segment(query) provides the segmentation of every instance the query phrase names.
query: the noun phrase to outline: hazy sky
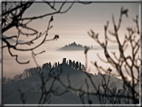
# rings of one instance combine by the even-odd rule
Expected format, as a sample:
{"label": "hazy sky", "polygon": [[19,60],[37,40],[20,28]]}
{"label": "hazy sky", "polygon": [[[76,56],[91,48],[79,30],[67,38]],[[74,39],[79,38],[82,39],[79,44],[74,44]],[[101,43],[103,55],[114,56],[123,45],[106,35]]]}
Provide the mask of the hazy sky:
{"label": "hazy sky", "polygon": [[[97,33],[99,33],[100,39],[104,38],[104,26],[108,20],[109,22],[109,30],[113,30],[112,23],[112,15],[113,13],[117,24],[119,18],[121,6],[122,7],[123,5],[124,9],[129,9],[128,16],[130,17],[123,16],[122,25],[122,26],[119,33],[122,38],[126,32],[127,34],[126,27],[133,26],[135,27],[134,23],[132,19],[136,17],[139,13],[139,4],[137,3],[94,3],[87,5],[80,4],[76,2],[73,6],[67,13],[54,15],[54,21],[50,24],[54,26],[53,27],[49,32],[48,39],[53,38],[56,33],[60,36],[59,40],[49,42],[43,45],[38,51],[44,49],[45,49],[50,52],[50,49],[56,49],[70,43],[75,42],[84,45],[93,45],[97,46],[97,43],[88,36],[87,32],[91,29],[95,31]],[[27,67],[24,65],[20,65],[18,66],[21,68],[14,68],[19,65],[18,64],[16,64],[14,58],[11,58],[7,52],[7,49],[3,49],[3,65],[4,75],[14,75],[19,69]],[[46,4],[40,3],[35,3],[26,11],[24,16],[22,17],[27,17],[40,15],[42,14],[51,12],[51,10]],[[47,26],[48,20],[49,22],[50,17],[47,17],[34,21],[28,25],[34,28],[41,32],[45,31]],[[26,61],[31,58],[31,56],[30,52],[26,53],[22,53],[20,54],[20,58]],[[4,33],[4,35],[9,36],[16,34],[15,30],[14,28]],[[71,3],[67,3],[63,9],[66,9],[70,4]],[[61,4],[59,3],[55,5],[58,9]],[[25,41],[28,39],[20,38]],[[35,63],[30,65],[35,66]],[[13,70],[10,72],[9,74],[9,70]]]}
{"label": "hazy sky", "polygon": [[[122,6],[130,11],[128,12],[129,18],[126,18],[124,15],[122,22],[123,22],[121,30],[121,33],[125,31],[126,33],[126,27],[131,26],[134,24],[132,20],[138,13],[139,15],[139,4],[137,3],[93,3],[88,5],[84,5],[79,3],[75,3],[71,9],[66,13],[64,14],[60,14],[54,15],[54,20],[51,24],[53,25],[53,27],[49,32],[49,36],[47,37],[52,38],[56,34],[60,35],[60,39],[57,43],[61,44],[57,46],[62,46],[67,43],[67,40],[71,42],[75,41],[71,39],[76,39],[77,41],[78,42],[83,43],[85,42],[81,42],[83,38],[87,40],[88,39],[90,39],[87,33],[91,29],[92,29],[97,33],[99,33],[103,38],[104,31],[103,33],[104,27],[104,26],[108,20],[110,22],[109,27],[110,31],[112,28],[112,15],[113,13],[117,23],[120,13],[120,9]],[[32,5],[25,13],[23,17],[27,17],[40,15],[42,14],[51,12],[51,9],[45,4],[41,3],[37,3],[33,5]],[[41,32],[45,31],[46,29],[47,24],[50,18],[51,17],[48,17],[34,21],[33,22],[29,24],[29,26],[34,28]],[[15,33],[13,29],[12,30],[6,33],[6,35],[8,35],[14,33]],[[63,9],[63,10],[67,8],[70,4],[71,3],[67,3]],[[58,3],[55,5],[58,9],[61,4],[62,3]]]}

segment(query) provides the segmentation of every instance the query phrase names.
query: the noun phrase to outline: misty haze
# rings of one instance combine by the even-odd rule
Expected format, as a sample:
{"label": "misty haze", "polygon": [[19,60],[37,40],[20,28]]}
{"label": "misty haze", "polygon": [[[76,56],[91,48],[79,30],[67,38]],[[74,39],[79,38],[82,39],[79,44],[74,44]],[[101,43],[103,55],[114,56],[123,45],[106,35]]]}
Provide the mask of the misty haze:
{"label": "misty haze", "polygon": [[139,42],[140,38],[139,21],[139,3],[98,3],[75,1],[75,3],[66,1],[59,2],[55,1],[45,1],[38,3],[34,1],[28,2],[8,2],[4,1],[2,4],[2,42],[2,65],[2,104],[56,104],[91,104],[95,106],[95,104],[139,104],[139,97],[142,97],[139,94],[139,87],[140,83],[139,76],[140,72],[139,69],[141,62],[140,54],[140,46]]}

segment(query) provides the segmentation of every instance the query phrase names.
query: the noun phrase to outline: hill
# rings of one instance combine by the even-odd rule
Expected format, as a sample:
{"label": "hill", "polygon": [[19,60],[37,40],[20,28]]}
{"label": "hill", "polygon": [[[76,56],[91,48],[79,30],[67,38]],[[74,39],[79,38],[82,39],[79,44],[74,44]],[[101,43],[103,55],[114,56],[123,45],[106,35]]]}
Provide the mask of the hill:
{"label": "hill", "polygon": [[[80,50],[84,50],[84,48],[85,46],[80,45],[82,44],[76,44],[76,42],[74,42],[68,45],[65,45],[65,46],[58,49],[59,50],[69,51]],[[93,46],[88,48],[93,49],[94,49]]]}
{"label": "hill", "polygon": [[[7,39],[8,41],[8,42],[12,43],[16,43],[16,40],[12,38]],[[17,41],[20,43],[24,43],[24,41],[20,40]],[[4,38],[9,38],[7,36],[3,35],[1,36]]]}
{"label": "hill", "polygon": [[[39,72],[38,68],[28,68],[30,69],[26,69],[25,72],[23,72],[21,79],[14,80],[8,83],[5,83],[3,86],[3,103],[6,104],[18,104],[22,103],[20,99],[20,96],[18,92],[18,89],[21,89],[24,93],[27,98],[27,99],[26,103],[31,104],[37,104],[39,100],[41,93],[40,86],[41,88],[41,81],[39,76]],[[57,63],[52,67],[51,68],[51,63],[47,63],[43,64],[42,69],[45,78],[50,73],[53,75],[57,75],[60,74],[59,79],[67,86],[68,86],[70,80],[71,87],[78,89],[81,87],[82,87],[82,89],[87,91],[86,80],[88,81],[89,88],[89,92],[94,92],[94,88],[88,77],[83,69],[84,69],[84,67],[80,62],[70,61],[72,60],[66,61],[66,58],[64,58],[62,63],[61,64]],[[59,93],[61,93],[65,91],[67,91],[68,92],[64,94],[59,96],[53,95],[51,95],[50,102],[51,100],[51,104],[81,104],[81,101],[79,97],[78,92],[68,89],[67,89],[64,87],[57,81],[54,85],[54,89],[56,89],[57,88]],[[109,85],[110,89],[114,89],[112,88],[117,87],[117,92],[119,89],[123,90],[123,81],[122,81],[119,79],[112,76],[111,75]],[[102,83],[102,78],[101,74],[94,75],[89,73],[88,73],[92,79],[95,85],[97,86]],[[99,104],[99,99],[98,101],[97,96],[90,96],[94,104]],[[46,83],[47,90],[49,88],[53,80],[51,80]],[[107,75],[104,75],[106,79],[110,76]],[[84,98],[87,99],[87,97],[85,94]],[[52,72],[49,72],[51,70],[52,68]],[[100,90],[104,91],[101,89],[100,89]],[[85,100],[86,102],[88,101],[86,100]]]}

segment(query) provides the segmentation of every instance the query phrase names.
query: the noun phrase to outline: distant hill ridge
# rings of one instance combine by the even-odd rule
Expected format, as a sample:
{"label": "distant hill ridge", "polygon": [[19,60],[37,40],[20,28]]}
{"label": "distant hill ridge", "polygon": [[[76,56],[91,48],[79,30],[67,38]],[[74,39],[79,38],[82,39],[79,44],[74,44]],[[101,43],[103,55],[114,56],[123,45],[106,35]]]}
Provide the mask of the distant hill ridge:
{"label": "distant hill ridge", "polygon": [[[58,49],[59,50],[69,50],[67,51],[71,50],[69,51],[76,50],[84,50],[84,47],[86,47],[80,44],[76,44],[76,42],[74,42],[68,45],[65,45],[65,46]],[[93,46],[90,46],[92,47],[88,47],[91,49],[93,49]]]}
{"label": "distant hill ridge", "polygon": [[[17,40],[12,38],[9,38],[10,39],[6,39],[10,42],[14,42],[14,44]],[[19,44],[20,43],[24,43],[24,41],[22,40],[18,40]],[[3,38],[8,38],[6,35],[2,35]]]}
{"label": "distant hill ridge", "polygon": [[[83,64],[81,64],[81,62],[69,60],[65,60],[67,59],[65,58],[64,57],[62,63],[57,62],[55,63],[54,64],[52,67],[51,62],[43,64],[42,67],[42,71],[45,77],[53,67],[53,72],[56,72],[57,70],[59,71],[62,66],[62,70],[63,70],[61,75],[67,75],[68,73],[74,77],[74,80],[76,77],[76,80],[79,76],[83,75],[85,76],[81,77],[84,81],[84,77],[87,77],[84,75],[87,75],[83,72],[85,72],[85,68]],[[13,79],[9,80],[9,83],[12,83],[10,82],[21,80],[26,78],[39,76],[39,72],[40,72],[38,68],[39,67],[33,67],[35,68],[31,68],[25,69],[23,73],[15,76]],[[101,78],[102,78],[100,74],[98,72],[98,75],[95,74],[95,75],[89,73],[90,76],[99,82],[101,82]],[[115,80],[120,81],[122,81],[118,79],[112,76],[111,75],[111,79],[117,81]],[[105,76],[108,77],[108,75]],[[5,82],[4,84],[6,84]]]}
{"label": "distant hill ridge", "polygon": [[[41,92],[41,80],[39,76],[39,71],[38,67],[34,67],[36,68],[29,68],[24,70],[23,74],[17,75],[15,76],[13,80],[9,81],[7,85],[7,83],[4,84],[3,82],[3,87],[4,103],[16,104],[18,100],[18,102],[21,103],[20,99],[19,98],[19,94],[16,89],[17,89],[18,86],[25,94],[28,99],[27,103],[30,103],[30,105],[32,100],[34,105],[37,102]],[[60,74],[59,77],[62,82],[68,86],[70,79],[70,85],[76,89],[78,89],[82,86],[82,90],[87,91],[86,80],[87,80],[89,87],[89,92],[94,92],[94,88],[90,80],[86,74],[85,70],[84,69],[84,65],[77,61],[67,60],[65,59],[67,58],[63,58],[63,61],[60,63],[58,62],[51,66],[51,62],[43,64],[42,67],[42,69],[44,76],[48,76],[47,75],[52,68],[53,70],[49,73],[54,76]],[[59,102],[63,104],[68,101],[69,105],[71,100],[67,98],[75,99],[73,101],[74,104],[79,103],[81,103],[80,100],[76,100],[80,97],[78,97],[78,93],[71,90],[69,90],[69,92],[61,96],[57,96],[57,97],[53,95],[51,100],[53,104],[55,103],[59,103]],[[110,82],[108,87],[112,90],[116,87],[116,92],[120,91],[123,92],[123,81],[115,77],[111,76],[110,77]],[[101,85],[103,78],[102,80],[102,75],[99,73],[94,75],[90,73],[87,73],[92,79],[92,80],[96,86]],[[55,89],[56,87],[60,87],[60,92],[64,92],[66,90],[59,82],[55,82],[54,85]],[[49,84],[51,84],[53,80],[51,78],[46,84],[47,89],[51,87],[50,86]],[[107,80],[109,76],[110,75],[104,74],[106,75],[103,75],[106,79]],[[103,88],[101,86],[100,88],[100,92],[103,92]],[[97,100],[91,100],[96,102],[93,103],[99,103],[95,101]],[[95,96],[91,98],[92,99],[96,98]],[[35,98],[34,99],[34,100],[31,99]],[[86,97],[88,96],[83,96]],[[12,102],[7,102],[10,101]]]}
{"label": "distant hill ridge", "polygon": [[[66,58],[63,58],[63,59],[62,63],[57,62],[52,66],[51,62],[45,63],[42,65],[42,71],[46,76],[46,72],[47,74],[51,68],[54,68],[55,70],[59,69],[59,67],[63,66],[63,70],[65,65],[68,69],[77,70],[83,71],[84,69],[84,65],[77,61],[73,61],[69,59],[70,60],[66,60]],[[38,67],[31,67],[33,68],[29,68],[25,69],[23,73],[21,74],[19,74],[15,75],[13,79],[11,79],[9,78],[7,82],[4,81],[2,82],[6,82],[3,84],[6,84],[8,82],[17,81],[28,77],[37,76],[39,75],[39,71],[40,72]]]}

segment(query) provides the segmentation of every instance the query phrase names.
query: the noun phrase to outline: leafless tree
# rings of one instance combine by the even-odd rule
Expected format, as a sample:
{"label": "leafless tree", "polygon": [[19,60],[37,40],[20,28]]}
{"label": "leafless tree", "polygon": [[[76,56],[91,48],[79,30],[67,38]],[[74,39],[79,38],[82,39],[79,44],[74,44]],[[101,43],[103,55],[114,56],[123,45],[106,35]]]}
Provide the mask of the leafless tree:
{"label": "leafless tree", "polygon": [[[124,9],[123,6],[120,11],[120,15],[119,19],[118,24],[116,24],[114,16],[112,14],[112,18],[113,26],[114,30],[112,31],[108,30],[109,21],[107,21],[107,23],[104,27],[105,38],[104,42],[100,42],[98,35],[100,34],[96,33],[92,30],[89,32],[88,31],[89,36],[95,40],[103,49],[106,60],[102,59],[98,54],[99,59],[105,63],[109,63],[112,67],[116,69],[117,72],[115,74],[109,66],[109,68],[105,70],[102,66],[97,65],[97,61],[93,63],[99,72],[103,72],[102,71],[107,74],[111,72],[111,76],[112,75],[116,77],[120,77],[122,80],[124,84],[123,86],[126,94],[130,97],[134,105],[139,103],[139,91],[136,91],[136,87],[138,86],[140,82],[139,78],[140,70],[140,59],[139,55],[140,49],[140,33],[138,19],[138,14],[134,20],[133,18],[133,20],[136,25],[136,27],[129,27],[127,28],[128,34],[129,35],[125,34],[124,42],[120,40],[121,36],[117,33],[120,29],[122,21],[122,17],[126,15],[127,18],[128,16],[128,9]],[[107,47],[108,47],[108,42],[115,43],[119,46],[118,47],[119,55],[116,55],[116,52],[112,52],[110,53]],[[128,47],[129,47],[131,51],[129,55],[127,55],[125,54]],[[108,33],[115,38],[115,40],[109,39],[112,38],[108,36]],[[103,85],[107,86],[107,82]],[[130,80],[127,79],[130,78]],[[129,102],[130,101],[126,102],[129,103]],[[125,67],[125,71],[124,69]],[[125,72],[126,70],[126,74]]]}
{"label": "leafless tree", "polygon": [[[3,48],[7,48],[9,53],[12,56],[10,57],[15,57],[15,60],[20,64],[25,64],[29,63],[29,61],[25,62],[22,62],[18,60],[18,55],[14,55],[12,51],[10,50],[12,49],[18,52],[19,51],[33,51],[39,47],[43,44],[48,41],[55,40],[59,38],[59,36],[57,35],[52,39],[47,39],[49,30],[53,27],[51,24],[52,21],[54,20],[53,15],[57,14],[61,14],[65,13],[71,8],[74,3],[73,1],[68,8],[64,10],[63,9],[66,3],[66,1],[61,3],[61,5],[58,10],[55,4],[57,3],[55,1],[53,2],[44,1],[47,5],[48,6],[54,11],[50,13],[47,13],[40,15],[29,17],[24,17],[25,12],[35,3],[35,1],[15,2],[11,2],[3,1],[2,4],[2,34],[6,32],[10,29],[14,27],[17,29],[17,35],[12,35],[9,37],[3,37],[2,35],[2,40],[4,44],[5,45],[1,47]],[[39,31],[35,29],[28,26],[31,22],[38,19],[41,19],[48,16],[51,17],[50,19],[47,23],[47,27],[45,31],[43,32],[37,32]],[[19,42],[18,41],[21,36],[24,36],[28,38],[28,37],[33,36],[33,37],[31,40],[27,39],[27,41],[21,42],[23,43]],[[29,48],[29,47],[25,49],[26,48],[19,48],[20,45],[25,45],[23,46],[31,45],[29,46],[33,45],[35,47]],[[16,43],[14,45],[12,44],[8,41],[10,39],[16,39]],[[41,38],[42,37],[44,37],[42,41],[35,45],[35,41]],[[39,53],[34,53],[34,55],[37,55],[42,53],[46,51],[43,51]],[[25,32],[22,30],[29,30],[29,32]],[[32,32],[34,33],[29,33]]]}
{"label": "leafless tree", "polygon": [[[50,75],[45,79],[43,76],[43,74],[41,68],[38,64],[36,60],[35,56],[39,54],[41,54],[46,51],[44,49],[42,52],[36,53],[33,51],[36,49],[46,42],[48,41],[55,40],[59,39],[59,35],[55,35],[52,39],[47,39],[49,30],[53,27],[51,24],[54,19],[53,15],[66,13],[72,7],[74,3],[74,0],[66,9],[62,9],[66,6],[67,1],[62,2],[59,8],[55,5],[58,2],[54,1],[50,2],[48,1],[44,1],[42,2],[48,5],[46,6],[49,6],[53,12],[35,16],[29,17],[24,17],[25,12],[36,2],[33,0],[32,1],[28,1],[22,2],[24,1],[17,2],[13,2],[3,1],[2,4],[2,34],[6,32],[10,29],[15,27],[17,30],[17,35],[12,35],[8,37],[6,37],[2,36],[2,41],[4,45],[2,48],[7,48],[9,53],[12,56],[10,57],[15,57],[15,60],[20,64],[27,64],[31,61],[23,62],[18,60],[18,55],[13,53],[11,50],[12,49],[18,52],[19,51],[31,51],[32,56],[36,64],[39,69],[39,73],[41,80],[42,85],[41,86],[41,96],[39,100],[39,104],[44,103],[50,103],[49,100],[49,99],[51,95],[54,91],[52,88],[54,83],[54,79],[52,84],[49,90],[46,89],[45,85],[47,85],[46,82],[50,80],[52,76]],[[27,26],[34,20],[45,18],[43,17],[50,17],[50,19],[47,23],[47,27],[45,31],[44,32],[40,32],[32,27]],[[21,101],[26,104],[26,100],[24,96],[24,94],[20,89],[18,90],[21,96]],[[27,37],[27,39],[28,40],[21,43],[20,41],[19,43],[19,39],[22,35],[23,36]],[[22,45],[25,46],[29,45],[29,46],[33,45],[35,46],[31,48],[27,47],[26,49],[17,47]],[[14,45],[8,41],[10,39],[15,39],[16,41],[16,43]],[[37,44],[35,44],[35,41],[41,38],[42,36],[43,38],[43,40]],[[25,71],[25,76],[29,76],[28,72]],[[29,30],[29,32],[25,32],[24,33],[23,29]],[[28,37],[32,36],[34,38],[30,39],[28,38]],[[15,79],[18,79],[18,74],[16,77],[15,75]],[[28,33],[30,32],[34,32],[32,33]],[[53,70],[52,68],[51,71]]]}
{"label": "leafless tree", "polygon": [[[139,81],[140,68],[141,60],[139,56],[140,42],[140,33],[138,19],[138,15],[133,20],[136,25],[136,28],[129,27],[127,28],[128,34],[129,35],[125,35],[124,41],[120,41],[120,36],[118,32],[121,26],[122,20],[122,16],[124,16],[128,17],[128,9],[124,9],[123,6],[120,11],[120,15],[118,23],[118,25],[115,24],[115,20],[113,15],[112,14],[112,19],[114,30],[115,31],[111,31],[107,29],[109,24],[108,20],[107,23],[104,27],[105,37],[104,43],[99,40],[99,34],[94,32],[92,29],[88,34],[88,35],[96,41],[103,49],[106,60],[101,58],[98,53],[97,54],[100,60],[111,65],[116,71],[113,71],[111,67],[108,67],[108,69],[103,68],[102,66],[97,64],[97,62],[91,62],[96,68],[101,76],[103,78],[101,83],[97,86],[90,75],[87,70],[87,53],[89,49],[87,46],[84,51],[86,62],[84,72],[87,75],[88,79],[84,79],[87,87],[87,91],[83,90],[82,87],[78,88],[71,86],[71,82],[68,75],[68,85],[67,85],[62,81],[61,81],[60,77],[56,77],[59,82],[63,86],[67,89],[70,89],[79,93],[79,95],[80,99],[83,104],[89,103],[87,104],[93,104],[93,100],[88,96],[97,96],[98,99],[101,104],[107,104],[105,103],[116,104],[120,104],[125,102],[127,104],[131,103],[132,104],[139,104],[139,97],[141,97],[138,90],[135,89],[140,85],[141,81],[140,79]],[[115,76],[113,77],[121,78],[123,82],[123,90],[119,89],[119,91],[115,85],[112,89],[109,87],[110,81],[110,76]],[[116,52],[109,52],[108,46],[108,42],[116,43],[118,46],[119,55],[116,55]],[[88,78],[91,83],[91,84],[94,88],[94,92],[90,92],[89,89]],[[128,47],[128,45],[132,52],[128,55],[125,54],[126,51]],[[108,33],[116,39],[112,41],[108,35]],[[84,95],[87,95],[87,102],[85,102]],[[105,75],[108,75],[108,78],[105,77]],[[127,79],[130,78],[129,80]]]}

